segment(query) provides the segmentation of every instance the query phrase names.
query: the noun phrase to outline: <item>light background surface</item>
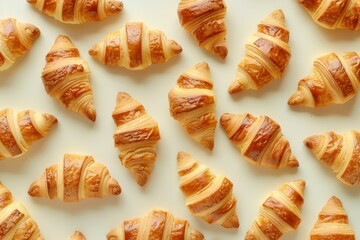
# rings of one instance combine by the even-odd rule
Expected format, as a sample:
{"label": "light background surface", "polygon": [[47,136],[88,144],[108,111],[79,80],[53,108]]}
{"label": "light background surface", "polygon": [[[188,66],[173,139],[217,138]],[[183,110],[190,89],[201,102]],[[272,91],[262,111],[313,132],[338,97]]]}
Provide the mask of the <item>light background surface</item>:
{"label": "light background surface", "polygon": [[[332,172],[320,163],[307,151],[302,142],[307,136],[332,130],[340,133],[359,128],[360,115],[359,111],[360,101],[358,97],[341,106],[330,106],[314,110],[287,106],[287,99],[296,89],[298,80],[311,72],[313,59],[329,52],[358,51],[360,33],[340,30],[336,31],[325,30],[316,25],[296,0],[227,0],[228,54],[226,61],[219,60],[198,47],[194,39],[180,26],[177,16],[177,0],[124,0],[124,10],[120,15],[109,18],[101,22],[93,22],[80,25],[66,25],[39,13],[24,0],[1,0],[0,5],[0,18],[14,17],[21,21],[33,23],[41,29],[41,35],[27,54],[18,60],[10,70],[0,73],[0,108],[31,109],[54,114],[60,122],[46,138],[36,143],[23,157],[0,161],[0,179],[12,192],[15,199],[25,204],[32,217],[36,220],[45,239],[67,239],[74,230],[80,230],[90,239],[105,239],[106,233],[124,220],[144,215],[153,208],[169,209],[175,216],[186,219],[210,240],[242,239],[258,214],[258,209],[267,193],[276,189],[284,182],[299,179],[306,179],[305,203],[302,208],[302,222],[296,232],[286,234],[282,240],[308,240],[309,233],[316,220],[318,213],[330,196],[335,195],[340,198],[349,214],[350,223],[355,228],[356,234],[360,237],[359,187],[351,188],[340,183]],[[281,126],[283,131],[300,163],[300,167],[295,170],[272,170],[253,167],[242,158],[218,124],[216,131],[214,152],[208,152],[193,141],[170,115],[167,97],[168,91],[174,86],[179,75],[200,61],[206,61],[210,65],[217,102],[217,117],[226,112],[240,113],[249,112],[256,115],[265,114],[276,120]],[[291,33],[290,42],[292,57],[283,79],[272,82],[258,92],[250,91],[231,96],[227,93],[228,85],[235,75],[238,63],[244,54],[244,40],[256,30],[257,23],[273,10],[282,8],[286,16],[286,24]],[[27,195],[28,186],[40,176],[45,168],[61,160],[64,153],[74,153],[91,154],[98,161],[105,163],[124,190],[120,196],[86,200],[78,203],[64,203],[59,200],[33,199]],[[214,225],[210,225],[191,215],[184,205],[184,198],[179,190],[176,163],[176,155],[180,150],[187,151],[216,173],[226,175],[234,184],[234,194],[238,201],[237,211],[241,227],[235,230],[228,230]],[[112,136],[115,130],[111,115],[118,91],[126,91],[144,105],[148,113],[158,121],[162,138],[158,145],[158,157],[151,176],[146,186],[142,188],[135,183],[134,179],[117,158],[118,152],[114,145]],[[162,29],[169,38],[174,39],[183,47],[183,53],[165,64],[153,66],[145,70],[133,72],[125,69],[104,66],[87,54],[88,49],[107,34],[122,27],[127,21],[143,21],[151,28]],[[91,81],[94,91],[94,104],[97,109],[97,120],[95,124],[71,112],[46,94],[40,76],[45,63],[44,58],[58,34],[68,35],[79,49],[83,59],[89,63],[92,72]]]}

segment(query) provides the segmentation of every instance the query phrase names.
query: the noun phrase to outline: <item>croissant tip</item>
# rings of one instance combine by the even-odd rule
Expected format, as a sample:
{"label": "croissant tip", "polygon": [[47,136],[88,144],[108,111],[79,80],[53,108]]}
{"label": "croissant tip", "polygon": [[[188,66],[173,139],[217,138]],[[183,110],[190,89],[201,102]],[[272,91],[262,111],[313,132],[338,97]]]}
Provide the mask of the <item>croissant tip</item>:
{"label": "croissant tip", "polygon": [[183,49],[182,48],[176,41],[172,40],[170,40],[170,46],[172,50],[175,54],[179,54],[181,53]]}
{"label": "croissant tip", "polygon": [[96,116],[97,116],[95,107],[91,105],[92,106],[90,106],[87,108],[86,109],[84,113],[84,114],[87,118],[93,122],[97,121],[96,120]]}
{"label": "croissant tip", "polygon": [[244,83],[243,85],[239,80],[235,80],[231,82],[228,88],[228,93],[232,94],[237,93],[245,89]]}
{"label": "croissant tip", "polygon": [[303,95],[300,91],[299,91],[295,93],[289,98],[288,103],[288,105],[304,105],[305,103],[305,99]]}
{"label": "croissant tip", "polygon": [[93,45],[88,51],[88,54],[93,57],[98,58],[99,52],[99,48],[98,44]]}
{"label": "croissant tip", "polygon": [[70,240],[84,240],[86,239],[84,235],[79,231],[75,231],[74,233],[70,238]]}
{"label": "croissant tip", "polygon": [[220,58],[224,60],[227,56],[228,54],[228,50],[225,42],[221,42],[214,45],[214,51],[216,55],[220,57]]}
{"label": "croissant tip", "polygon": [[318,141],[319,143],[321,137],[317,135],[313,135],[315,136],[311,136],[307,138],[303,141],[305,146],[309,149],[311,150],[315,148],[318,144]]}
{"label": "croissant tip", "polygon": [[292,168],[296,168],[299,167],[299,163],[295,156],[293,155],[291,155],[289,160],[288,163],[288,167]]}
{"label": "croissant tip", "polygon": [[38,38],[41,32],[39,28],[31,24],[25,24],[25,28],[24,26],[25,31],[29,37],[33,40],[34,40]]}
{"label": "croissant tip", "polygon": [[295,180],[293,183],[299,187],[302,192],[304,191],[306,184],[306,182],[305,181],[300,179],[301,180]]}
{"label": "croissant tip", "polygon": [[105,7],[105,13],[107,16],[111,16],[116,15],[121,12],[121,11],[123,8],[123,3],[121,1],[115,0],[106,0]]}
{"label": "croissant tip", "polygon": [[122,191],[122,190],[118,182],[113,178],[111,178],[109,182],[109,193],[112,195],[120,195]]}
{"label": "croissant tip", "polygon": [[202,240],[204,239],[204,235],[200,232],[199,231],[192,228],[191,228],[190,232],[191,232],[190,236],[190,240]]}
{"label": "croissant tip", "polygon": [[270,14],[268,17],[269,18],[275,19],[281,21],[285,22],[283,21],[285,21],[285,17],[284,12],[280,9],[278,9],[276,10],[271,13]]}
{"label": "croissant tip", "polygon": [[239,228],[240,226],[238,218],[236,215],[234,215],[224,221],[221,226],[223,226],[225,228]]}
{"label": "croissant tip", "polygon": [[28,194],[32,197],[41,197],[40,191],[40,187],[38,179],[37,181],[33,182],[29,188],[28,190]]}
{"label": "croissant tip", "polygon": [[58,119],[54,116],[50,114],[47,113],[43,114],[43,115],[47,123],[51,126],[54,126],[57,122],[58,124]]}
{"label": "croissant tip", "polygon": [[38,1],[36,0],[27,0],[27,2],[31,4],[34,4]]}
{"label": "croissant tip", "polygon": [[197,63],[194,68],[201,71],[210,71],[210,68],[208,63],[204,61]]}

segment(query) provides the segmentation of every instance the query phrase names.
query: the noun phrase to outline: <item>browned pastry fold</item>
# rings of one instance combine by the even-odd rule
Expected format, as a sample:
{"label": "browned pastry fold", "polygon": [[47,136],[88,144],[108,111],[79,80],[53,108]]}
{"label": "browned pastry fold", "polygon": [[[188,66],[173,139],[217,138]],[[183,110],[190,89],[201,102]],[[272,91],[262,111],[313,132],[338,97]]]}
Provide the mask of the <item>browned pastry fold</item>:
{"label": "browned pastry fold", "polygon": [[322,208],[320,212],[316,223],[311,231],[310,236],[310,240],[355,240],[355,235],[354,231],[349,224],[347,214],[344,209],[341,201],[334,196],[327,201],[326,205]]}
{"label": "browned pastry fold", "polygon": [[289,45],[289,36],[290,34],[285,24],[285,17],[282,10],[276,10],[259,23],[257,29],[257,33],[254,34],[247,40],[245,45],[246,49],[244,58],[238,65],[238,69],[235,80],[232,81],[227,91],[232,94],[244,90],[250,89],[257,90],[261,88],[269,82],[275,79],[279,79],[283,76],[291,57],[291,51]]}
{"label": "browned pastry fold", "polygon": [[244,240],[269,240],[267,239],[275,240],[279,239],[282,235],[288,232],[295,231],[301,222],[300,208],[304,201],[304,197],[305,181],[301,180],[296,180],[282,185],[275,191],[271,192],[260,208],[260,214],[254,222],[251,228],[247,233]]}
{"label": "browned pastry fold", "polygon": [[79,231],[75,231],[74,233],[70,238],[70,240],[86,240],[85,236],[80,232]]}
{"label": "browned pastry fold", "polygon": [[224,0],[180,0],[177,11],[180,23],[197,41],[200,47],[205,49],[223,59],[225,59],[228,53],[226,41],[227,28],[225,22],[226,12],[227,8]]}
{"label": "browned pastry fold", "polygon": [[308,107],[317,107],[332,104],[342,104],[350,100],[357,94],[360,84],[360,58],[356,52],[346,52],[342,54],[331,53],[320,57],[316,59],[313,64],[313,72],[298,82],[298,91],[291,96],[288,101],[288,105],[300,105]]}
{"label": "browned pastry fold", "polygon": [[188,221],[178,218],[174,216],[168,211],[154,209],[144,216],[142,217],[126,220],[121,223],[120,226],[110,231],[107,235],[107,240],[143,240],[147,239],[166,240],[203,240],[204,238],[203,234],[191,227]]}
{"label": "browned pastry fold", "polygon": [[29,3],[39,11],[44,14],[48,16],[52,17],[61,22],[71,24],[78,24],[91,21],[99,21],[111,16],[119,14],[123,8],[123,3],[118,0],[27,0],[28,4]]}
{"label": "browned pastry fold", "polygon": [[13,158],[18,157],[25,153],[31,147],[33,143],[45,137],[54,126],[58,122],[56,118],[50,114],[37,112],[32,110],[26,110],[18,111],[11,109],[8,108],[0,110],[0,160],[6,158]]}
{"label": "browned pastry fold", "polygon": [[141,186],[145,185],[150,175],[157,156],[156,149],[157,142],[160,140],[160,134],[157,122],[152,117],[146,113],[144,106],[133,98],[128,94],[120,91],[117,96],[116,105],[112,114],[113,120],[117,127],[116,131],[113,136],[115,145],[120,151],[119,158],[124,166],[130,170],[136,179],[137,183]]}
{"label": "browned pastry fold", "polygon": [[110,176],[109,172],[106,166],[99,162],[95,162],[92,156],[87,155],[69,154],[65,154],[62,160],[58,163],[50,166],[46,168],[42,176],[37,180],[32,183],[28,190],[28,194],[33,197],[42,197],[51,199],[58,198],[66,202],[77,202],[87,198],[102,198],[111,195],[118,195],[122,192],[120,186],[116,180]]}
{"label": "browned pastry fold", "polygon": [[162,31],[150,29],[142,22],[127,22],[124,27],[111,33],[107,34],[103,40],[93,45],[89,50],[89,54],[101,62],[102,64],[123,67],[132,70],[141,70],[146,68],[153,64],[159,64],[164,63],[182,52],[181,46],[173,40],[169,40]]}
{"label": "browned pastry fold", "polygon": [[181,74],[177,81],[177,85],[169,92],[168,96],[170,107],[170,112],[172,117],[181,123],[187,133],[204,147],[212,151],[214,147],[214,136],[217,123],[215,112],[215,98],[213,90],[213,82],[210,75],[210,70],[208,64],[205,62],[200,62],[192,68]]}
{"label": "browned pastry fold", "polygon": [[52,97],[63,103],[66,107],[68,109],[84,116],[92,121],[96,121],[96,110],[92,103],[93,101],[93,92],[90,83],[90,70],[87,62],[80,58],[80,54],[78,50],[67,36],[59,35],[51,49],[46,56],[46,64],[42,73],[42,79],[46,92]]}
{"label": "browned pastry fold", "polygon": [[25,54],[31,47],[34,41],[38,38],[40,34],[40,30],[35,26],[31,24],[27,23],[23,23],[11,18],[0,20],[0,71],[6,70],[12,66],[18,58]]}
{"label": "browned pastry fold", "polygon": [[348,185],[352,186],[356,185],[360,183],[360,131],[351,131],[344,134],[339,134],[332,132],[328,132],[323,134],[310,136],[303,141],[305,145],[313,154],[319,161],[331,168],[333,172],[337,174],[337,178],[342,182]]}
{"label": "browned pastry fold", "polygon": [[330,29],[340,29],[359,30],[360,28],[359,24],[360,20],[360,0],[299,0],[299,2],[307,11],[316,23],[325,28]]}
{"label": "browned pastry fold", "polygon": [[227,178],[225,176],[213,174],[207,167],[198,163],[198,161],[191,157],[191,155],[185,152],[179,152],[177,158],[178,174],[180,178],[179,185],[182,192],[185,198],[185,203],[186,205],[193,215],[200,217],[207,222],[211,224],[213,223],[218,224],[226,228],[239,228],[239,222],[236,211],[236,207],[237,201],[234,197],[232,192],[233,186],[232,182]]}
{"label": "browned pastry fold", "polygon": [[44,240],[37,225],[33,218],[29,214],[24,206],[20,203],[13,200],[12,194],[1,182],[0,185],[0,239],[5,240]]}
{"label": "browned pastry fold", "polygon": [[228,137],[240,151],[243,157],[252,164],[258,166],[263,166],[277,169],[278,168],[294,168],[300,166],[296,158],[292,153],[288,140],[284,136],[278,123],[267,116],[263,115],[256,117],[248,113],[240,114],[225,113],[221,116],[220,123]]}

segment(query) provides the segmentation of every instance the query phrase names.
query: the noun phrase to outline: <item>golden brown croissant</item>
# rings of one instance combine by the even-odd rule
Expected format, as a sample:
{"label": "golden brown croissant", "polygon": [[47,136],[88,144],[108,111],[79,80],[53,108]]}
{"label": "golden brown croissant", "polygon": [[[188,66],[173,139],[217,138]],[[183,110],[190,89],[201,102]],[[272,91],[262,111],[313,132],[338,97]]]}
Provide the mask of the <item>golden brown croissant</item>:
{"label": "golden brown croissant", "polygon": [[359,7],[360,9],[360,4],[359,0],[339,0],[335,1],[329,0],[299,0],[299,2],[307,11],[311,16],[316,23],[325,28],[330,29],[340,29],[359,30],[360,28],[359,24],[360,16]]}
{"label": "golden brown croissant", "polygon": [[311,136],[305,139],[304,143],[309,150],[314,154],[315,158],[319,160],[326,165],[331,168],[333,172],[337,174],[337,178],[342,182],[348,185],[353,186],[359,184],[360,180],[360,132],[356,131],[351,131],[341,135],[333,132],[328,132],[324,134]]}
{"label": "golden brown croissant", "polygon": [[205,237],[198,231],[192,228],[188,222],[188,221],[174,217],[169,211],[157,210],[157,209],[151,211],[143,217],[126,220],[122,222],[120,226],[114,229],[107,234],[107,240],[141,240],[145,239],[168,240],[201,240]]}
{"label": "golden brown croissant", "polygon": [[281,185],[278,190],[271,192],[260,208],[260,214],[254,222],[251,228],[247,233],[244,240],[253,240],[257,239],[262,240],[268,239],[277,240],[285,233],[296,230],[301,221],[300,208],[303,204],[304,198],[305,181],[301,180],[297,180]]}
{"label": "golden brown croissant", "polygon": [[117,0],[76,0],[70,0],[72,1],[64,0],[26,0],[39,11],[60,21],[64,23],[74,24],[78,24],[90,21],[97,21],[102,20],[110,16],[117,15],[121,11],[123,7],[123,3]]}
{"label": "golden brown croissant", "polygon": [[70,240],[86,240],[85,236],[80,232],[79,231],[75,231],[74,233],[70,238]]}
{"label": "golden brown croissant", "polygon": [[65,154],[62,161],[47,168],[45,170],[42,176],[37,180],[33,182],[28,191],[28,194],[33,197],[43,197],[51,199],[58,198],[66,202],[76,202],[86,198],[102,198],[109,195],[118,195],[121,193],[121,189],[117,181],[111,177],[106,166],[99,162],[95,162],[92,156],[72,154]]}
{"label": "golden brown croissant", "polygon": [[46,56],[46,64],[42,73],[42,79],[46,90],[48,94],[64,104],[69,110],[76,112],[86,117],[92,121],[96,121],[96,108],[92,105],[93,99],[93,95],[92,88],[90,84],[90,70],[87,62],[80,58],[80,54],[78,50],[67,36],[59,35],[56,40],[53,46]]}
{"label": "golden brown croissant", "polygon": [[31,146],[35,142],[45,137],[48,133],[54,126],[57,122],[56,118],[50,114],[37,112],[30,110],[17,111],[12,109],[7,108],[0,110],[0,160],[6,158],[11,158],[18,157],[25,153]]}
{"label": "golden brown croissant", "polygon": [[3,71],[9,68],[15,63],[16,59],[25,54],[31,47],[33,43],[38,37],[40,34],[40,30],[35,26],[31,24],[27,23],[22,23],[12,18],[0,20],[0,71]]}
{"label": "golden brown croissant", "polygon": [[341,201],[334,196],[328,200],[326,204],[321,210],[319,214],[318,219],[310,233],[310,240],[330,240],[332,239],[337,240],[355,240],[355,234],[353,230],[348,223],[348,218],[347,214],[344,209]]}
{"label": "golden brown croissant", "polygon": [[288,105],[300,105],[308,107],[317,107],[332,104],[342,104],[348,101],[357,94],[360,82],[360,67],[359,63],[360,59],[357,53],[353,52],[347,52],[340,55],[335,53],[331,53],[320,57],[315,60],[313,66],[313,73],[298,82],[298,91],[291,96],[288,101]]}
{"label": "golden brown croissant", "polygon": [[215,98],[213,90],[213,82],[210,76],[210,70],[208,64],[203,62],[197,64],[192,68],[181,74],[177,81],[177,85],[169,92],[168,96],[171,116],[175,119],[180,122],[189,135],[206,148],[213,151],[214,145],[214,136],[217,123],[215,112]]}
{"label": "golden brown croissant", "polygon": [[232,192],[233,186],[232,182],[224,176],[214,174],[205,166],[200,164],[186,152],[179,152],[177,157],[178,173],[180,180],[180,188],[184,195],[186,200],[186,205],[192,214],[201,218],[210,224],[215,223],[227,228],[239,228],[239,221],[236,212],[236,205],[237,201],[234,197]]}
{"label": "golden brown croissant", "polygon": [[130,170],[135,177],[138,184],[144,187],[151,173],[157,155],[156,152],[156,147],[157,143],[160,139],[160,134],[157,122],[150,116],[146,112],[144,106],[129,95],[123,92],[119,92],[117,96],[116,105],[112,114],[113,119],[117,127],[114,137],[115,145],[120,151],[119,158],[124,166]]}
{"label": "golden brown croissant", "polygon": [[35,221],[31,217],[24,206],[20,203],[13,200],[11,192],[1,183],[0,184],[0,239],[5,240],[29,240],[27,239],[36,240],[43,240],[38,227]]}
{"label": "golden brown croissant", "polygon": [[282,77],[291,57],[291,51],[289,45],[289,32],[286,27],[284,13],[280,10],[276,10],[259,23],[258,26],[257,33],[253,34],[245,44],[246,50],[244,58],[238,65],[238,69],[236,77],[231,83],[227,91],[232,94],[243,90],[252,89],[257,90],[264,86],[267,83],[275,79],[279,79]]}
{"label": "golden brown croissant", "polygon": [[93,45],[93,47],[89,50],[89,54],[99,60],[102,64],[123,67],[132,70],[141,70],[146,68],[153,64],[157,64],[164,63],[182,52],[181,46],[173,40],[169,40],[161,30],[149,30],[145,24],[141,22],[127,22],[123,28],[106,35],[103,40]]}
{"label": "golden brown croissant", "polygon": [[278,123],[267,116],[263,115],[256,117],[248,113],[238,114],[225,113],[221,116],[220,123],[229,138],[240,151],[244,158],[254,165],[259,166],[263,166],[273,168],[285,168],[289,167],[291,168],[298,167],[299,164],[295,156],[291,153],[291,149],[288,140],[285,139]]}
{"label": "golden brown croissant", "polygon": [[228,53],[226,38],[227,31],[225,21],[227,7],[224,0],[181,0],[178,6],[178,15],[181,25],[196,39],[199,44],[199,46],[216,55],[223,59],[225,59]]}

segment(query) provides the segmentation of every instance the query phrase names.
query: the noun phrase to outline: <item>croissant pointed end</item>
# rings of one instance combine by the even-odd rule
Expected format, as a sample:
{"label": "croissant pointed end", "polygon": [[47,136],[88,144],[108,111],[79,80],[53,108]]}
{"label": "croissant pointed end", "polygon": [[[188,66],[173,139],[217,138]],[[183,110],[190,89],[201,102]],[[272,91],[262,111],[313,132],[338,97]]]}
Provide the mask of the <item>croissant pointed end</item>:
{"label": "croissant pointed end", "polygon": [[202,240],[204,239],[204,235],[198,231],[192,228],[190,230],[191,234],[190,232],[190,240]]}
{"label": "croissant pointed end", "polygon": [[91,105],[90,107],[89,105],[89,107],[85,109],[84,114],[87,118],[93,122],[97,121],[96,120],[96,116],[97,116],[95,107]]}
{"label": "croissant pointed end", "polygon": [[38,179],[37,181],[33,182],[29,188],[28,190],[28,194],[32,197],[41,197],[40,184]]}
{"label": "croissant pointed end", "polygon": [[224,221],[221,226],[223,226],[225,228],[239,228],[240,226],[238,218],[236,215],[234,215]]}
{"label": "croissant pointed end", "polygon": [[208,63],[203,61],[204,62],[197,63],[194,68],[200,71],[210,71],[210,67],[209,67]]}
{"label": "croissant pointed end", "polygon": [[243,239],[248,240],[253,240],[257,239],[252,229],[250,229],[246,234],[245,238]]}
{"label": "croissant pointed end", "polygon": [[96,44],[92,46],[88,51],[89,55],[93,57],[98,58],[99,52],[99,48],[98,44]]}
{"label": "croissant pointed end", "polygon": [[298,187],[301,192],[304,192],[306,184],[307,183],[303,180],[295,180],[293,183]]}
{"label": "croissant pointed end", "polygon": [[285,21],[285,16],[282,10],[280,9],[278,9],[274,11],[267,17],[271,18],[281,21]]}
{"label": "croissant pointed end", "polygon": [[178,165],[182,165],[181,164],[186,162],[188,158],[189,159],[190,158],[190,154],[186,152],[180,151],[177,156],[177,161]]}
{"label": "croissant pointed end", "polygon": [[31,24],[25,24],[24,27],[26,33],[28,37],[34,41],[34,40],[38,38],[41,32],[40,32],[39,28],[38,28],[35,26]]}
{"label": "croissant pointed end", "polygon": [[44,115],[43,113],[43,116],[49,126],[52,127],[56,124],[57,124],[58,121],[56,117],[50,114],[45,113]]}
{"label": "croissant pointed end", "polygon": [[200,143],[203,147],[211,151],[214,149],[214,135],[211,136],[201,140]]}
{"label": "croissant pointed end", "polygon": [[237,80],[235,80],[231,82],[228,88],[228,93],[232,94],[237,93],[245,89],[244,83],[243,85],[240,81]]}
{"label": "croissant pointed end", "polygon": [[220,124],[222,127],[226,127],[227,126],[229,121],[231,120],[232,116],[232,114],[228,113],[224,113],[220,118]]}
{"label": "croissant pointed end", "polygon": [[105,12],[106,16],[111,16],[116,15],[121,12],[121,11],[123,8],[123,3],[117,0],[107,0],[105,3]]}
{"label": "croissant pointed end", "polygon": [[299,91],[295,93],[289,98],[288,103],[288,105],[304,105],[306,104],[306,100],[303,94]]}
{"label": "croissant pointed end", "polygon": [[182,52],[182,48],[176,41],[172,40],[170,40],[170,47],[173,53],[176,54],[180,54]]}
{"label": "croissant pointed end", "polygon": [[293,155],[291,155],[289,160],[287,166],[291,168],[295,168],[299,167],[299,163],[295,156]]}
{"label": "croissant pointed end", "polygon": [[225,40],[224,42],[221,42],[214,45],[214,53],[222,59],[224,60],[227,57],[228,51]]}
{"label": "croissant pointed end", "polygon": [[84,235],[80,232],[79,231],[75,231],[74,233],[70,238],[70,240],[84,240],[86,239]]}
{"label": "croissant pointed end", "polygon": [[36,0],[27,0],[27,2],[31,4],[34,4],[38,1]]}
{"label": "croissant pointed end", "polygon": [[317,135],[316,135],[308,137],[304,141],[304,145],[310,150],[312,150],[316,148],[321,140],[321,137]]}
{"label": "croissant pointed end", "polygon": [[120,186],[118,182],[113,178],[112,177],[109,181],[108,186],[109,186],[108,191],[111,195],[120,195],[121,191],[122,191]]}

